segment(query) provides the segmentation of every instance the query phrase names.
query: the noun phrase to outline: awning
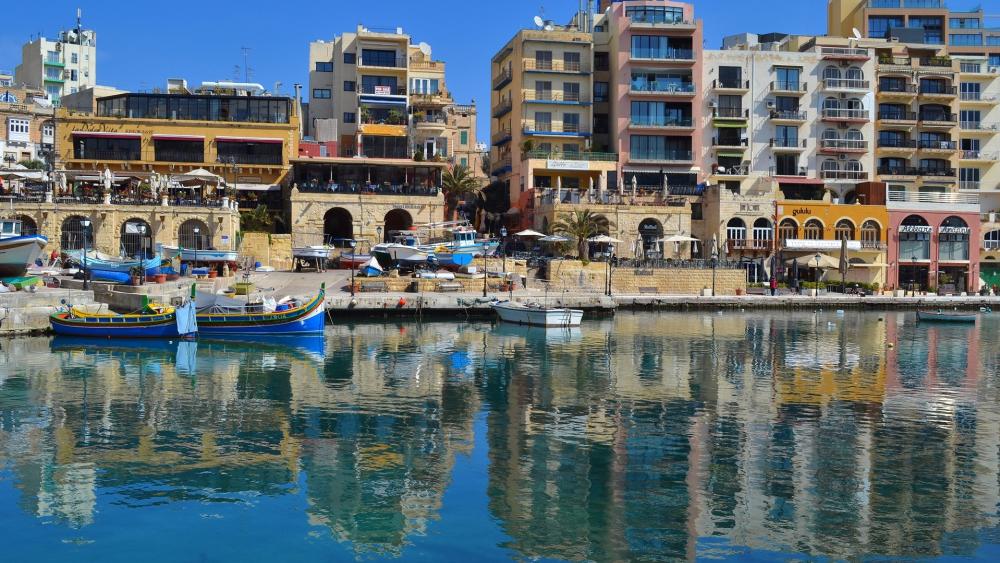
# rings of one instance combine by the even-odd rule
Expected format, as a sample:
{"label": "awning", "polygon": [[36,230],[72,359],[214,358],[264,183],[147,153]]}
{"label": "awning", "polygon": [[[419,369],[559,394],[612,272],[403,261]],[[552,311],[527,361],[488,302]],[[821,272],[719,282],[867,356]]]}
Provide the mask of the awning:
{"label": "awning", "polygon": [[[71,178],[72,181],[95,182],[103,182],[104,178],[102,176],[94,175],[80,175]],[[119,174],[115,174],[115,178],[111,181],[114,183],[124,183],[134,178],[131,176],[123,176]]]}
{"label": "awning", "polygon": [[745,154],[741,152],[726,152],[722,151],[718,153],[718,156],[723,157],[733,157],[742,158]]}
{"label": "awning", "polygon": [[279,138],[267,138],[245,137],[216,136],[214,140],[224,142],[235,142],[258,143],[266,143],[279,144],[283,143],[283,139]]}
{"label": "awning", "polygon": [[131,139],[141,139],[141,134],[137,133],[113,132],[99,132],[77,131],[73,131],[71,135],[79,137],[95,137],[108,138]]}
{"label": "awning", "polygon": [[719,128],[733,128],[742,129],[747,127],[746,122],[736,122],[716,121],[718,122],[713,122],[713,126]]}
{"label": "awning", "polygon": [[204,136],[196,135],[183,135],[161,134],[155,134],[151,136],[155,140],[168,140],[181,141],[204,140],[205,138]]}
{"label": "awning", "polygon": [[[788,251],[839,251],[841,248],[841,241],[837,240],[790,239],[786,239],[784,249]],[[847,243],[848,250],[853,251],[861,250],[861,241],[848,240]]]}
{"label": "awning", "polygon": [[237,191],[278,191],[281,189],[280,185],[256,183],[237,183],[233,185]]}
{"label": "awning", "polygon": [[824,181],[820,179],[796,176],[774,176],[774,180],[780,184],[789,184],[812,185],[825,185]]}

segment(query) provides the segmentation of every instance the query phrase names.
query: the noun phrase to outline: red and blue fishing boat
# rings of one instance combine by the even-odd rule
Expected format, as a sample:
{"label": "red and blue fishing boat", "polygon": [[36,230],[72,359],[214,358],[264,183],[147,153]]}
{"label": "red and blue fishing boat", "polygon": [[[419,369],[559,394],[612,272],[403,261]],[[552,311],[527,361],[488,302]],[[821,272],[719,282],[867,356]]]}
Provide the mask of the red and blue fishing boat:
{"label": "red and blue fishing boat", "polygon": [[272,311],[265,309],[262,303],[232,304],[212,304],[198,309],[197,318],[200,334],[205,336],[222,335],[270,335],[274,336],[312,334],[322,334],[325,326],[325,284],[323,284],[318,294],[306,301],[294,301],[290,303],[281,303]]}
{"label": "red and blue fishing boat", "polygon": [[179,307],[156,305],[151,304],[147,301],[140,312],[124,314],[112,313],[93,313],[72,307],[67,311],[57,312],[50,316],[50,325],[54,333],[61,336],[71,336],[118,339],[155,338],[189,338],[194,336],[198,330],[194,304],[190,301]]}

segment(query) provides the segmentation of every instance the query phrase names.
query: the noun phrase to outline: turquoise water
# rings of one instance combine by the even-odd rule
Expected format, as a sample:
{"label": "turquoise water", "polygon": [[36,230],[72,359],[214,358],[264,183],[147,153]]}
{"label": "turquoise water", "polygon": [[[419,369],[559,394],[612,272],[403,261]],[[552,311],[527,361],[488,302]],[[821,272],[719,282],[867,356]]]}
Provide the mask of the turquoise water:
{"label": "turquoise water", "polygon": [[874,558],[1000,558],[1000,342],[1000,317],[984,317],[976,327],[916,325],[912,313],[624,314],[571,331],[544,331],[478,323],[332,325],[321,340],[118,344],[34,337],[0,342],[0,532],[3,561],[295,561],[377,559],[453,561],[525,559],[610,560]]}

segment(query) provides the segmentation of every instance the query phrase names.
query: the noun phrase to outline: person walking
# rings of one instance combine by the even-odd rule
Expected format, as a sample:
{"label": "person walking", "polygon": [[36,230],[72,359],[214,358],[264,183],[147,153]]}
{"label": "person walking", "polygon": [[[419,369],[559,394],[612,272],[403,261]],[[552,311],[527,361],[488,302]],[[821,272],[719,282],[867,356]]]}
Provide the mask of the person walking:
{"label": "person walking", "polygon": [[778,285],[777,279],[776,278],[772,276],[770,279],[770,288],[772,297],[776,296],[776,292]]}

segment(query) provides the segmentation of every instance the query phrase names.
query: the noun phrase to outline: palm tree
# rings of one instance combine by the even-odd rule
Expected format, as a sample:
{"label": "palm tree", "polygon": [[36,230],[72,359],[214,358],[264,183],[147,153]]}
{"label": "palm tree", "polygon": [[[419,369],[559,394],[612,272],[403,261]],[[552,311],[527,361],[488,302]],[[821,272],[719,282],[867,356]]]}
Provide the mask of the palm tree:
{"label": "palm tree", "polygon": [[251,211],[245,211],[240,213],[241,219],[241,230],[245,232],[271,232],[274,225],[274,218],[265,205],[260,205]]}
{"label": "palm tree", "polygon": [[471,194],[478,194],[480,190],[479,183],[467,166],[459,165],[451,169],[444,172],[442,176],[442,188],[445,198],[445,211],[447,220],[452,220],[459,203],[462,199]]}
{"label": "palm tree", "polygon": [[605,234],[609,232],[610,222],[603,214],[595,214],[588,210],[583,210],[564,215],[552,225],[553,232],[576,238],[580,260],[589,261],[589,247],[587,239],[598,234]]}

